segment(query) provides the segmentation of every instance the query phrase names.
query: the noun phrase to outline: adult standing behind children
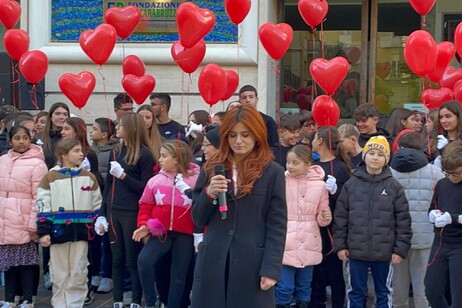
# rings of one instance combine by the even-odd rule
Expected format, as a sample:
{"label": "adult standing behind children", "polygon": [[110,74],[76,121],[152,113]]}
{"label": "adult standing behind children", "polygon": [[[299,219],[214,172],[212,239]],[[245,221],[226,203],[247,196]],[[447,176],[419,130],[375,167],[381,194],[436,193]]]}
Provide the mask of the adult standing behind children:
{"label": "adult standing behind children", "polygon": [[9,132],[9,138],[12,149],[6,154],[0,157],[0,271],[5,272],[5,301],[8,307],[13,307],[17,284],[21,286],[23,294],[23,301],[20,307],[31,307],[34,290],[34,266],[38,266],[39,260],[37,247],[34,242],[37,238],[36,211],[36,195],[38,186],[43,176],[48,172],[41,147],[31,144],[31,137],[28,129],[22,126],[14,126]]}
{"label": "adult standing behind children", "polygon": [[[247,307],[275,307],[275,296],[274,287],[280,276],[287,224],[287,215],[285,193],[284,169],[271,159],[271,153],[267,142],[265,125],[257,110],[249,106],[239,106],[227,112],[220,130],[221,139],[219,152],[211,157],[205,164],[193,192],[193,205],[192,212],[193,220],[198,227],[207,227],[202,244],[198,254],[194,276],[191,308],[211,307]],[[218,206],[218,195],[225,193],[227,205],[226,215]],[[217,165],[223,165],[225,176],[217,174],[213,171]]]}
{"label": "adult standing behind children", "polygon": [[341,260],[348,260],[346,269],[349,275],[348,300],[348,307],[355,308],[363,308],[369,268],[370,268],[374,281],[377,308],[392,308],[392,288],[390,276],[392,275],[392,264],[400,263],[407,255],[411,243],[412,231],[408,203],[402,186],[392,176],[390,169],[387,165],[390,155],[390,147],[385,137],[381,136],[374,136],[364,146],[364,163],[358,167],[351,178],[344,185],[338,198],[334,218],[333,236],[336,253]]}
{"label": "adult standing behind children", "polygon": [[[425,293],[432,308],[462,307],[462,268],[459,263],[462,257],[462,203],[459,201],[462,200],[462,142],[456,139],[446,146],[442,155],[442,166],[445,173],[446,177],[437,182],[434,192],[433,199],[429,211],[429,218],[430,222],[434,223],[434,238],[428,263],[425,279]],[[445,297],[445,289],[449,279],[452,302],[450,307]]]}
{"label": "adult standing behind children", "polygon": [[171,105],[171,98],[169,94],[165,93],[155,93],[150,96],[151,106],[155,107],[154,108],[155,116],[156,114],[158,128],[161,135],[166,139],[177,139],[179,134],[185,135],[185,128],[179,123],[175,121],[169,117],[169,112]]}
{"label": "adult standing behind children", "polygon": [[408,308],[410,299],[409,296],[409,287],[412,282],[413,294],[412,299],[416,308],[425,308],[429,306],[425,295],[424,280],[426,270],[426,266],[429,258],[433,235],[433,229],[431,224],[428,220],[428,211],[433,195],[435,183],[445,176],[440,168],[436,167],[429,163],[421,148],[420,132],[409,132],[402,135],[397,141],[399,148],[393,157],[391,164],[391,171],[394,178],[403,186],[409,205],[409,209],[412,221],[412,226],[413,236],[411,242],[411,249],[409,250],[408,257],[398,264],[394,264],[393,279],[393,307],[398,308]]}
{"label": "adult standing behind children", "polygon": [[[239,97],[241,105],[249,105],[257,109],[258,100],[259,101],[257,89],[251,85],[245,85],[239,89]],[[273,118],[261,112],[259,112],[265,124],[267,132],[267,141],[269,146],[277,145],[279,141],[277,127],[276,123]]]}

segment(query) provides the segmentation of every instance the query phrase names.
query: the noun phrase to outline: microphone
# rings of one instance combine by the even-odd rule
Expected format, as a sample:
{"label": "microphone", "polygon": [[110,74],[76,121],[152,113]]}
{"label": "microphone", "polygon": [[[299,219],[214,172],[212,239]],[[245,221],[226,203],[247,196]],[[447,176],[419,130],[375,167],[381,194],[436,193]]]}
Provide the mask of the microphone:
{"label": "microphone", "polygon": [[[228,209],[226,200],[226,196],[225,192],[220,192],[219,195],[218,199],[219,205],[219,210],[221,213],[221,219],[224,220],[227,218],[227,213]],[[218,164],[214,166],[214,169],[215,175],[223,175],[224,177],[224,167],[222,164]]]}

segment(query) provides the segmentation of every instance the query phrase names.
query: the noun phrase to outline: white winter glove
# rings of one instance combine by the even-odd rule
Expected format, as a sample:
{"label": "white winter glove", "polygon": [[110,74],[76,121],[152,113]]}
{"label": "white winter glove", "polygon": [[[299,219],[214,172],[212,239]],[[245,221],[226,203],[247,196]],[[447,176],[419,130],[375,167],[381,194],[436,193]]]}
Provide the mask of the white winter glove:
{"label": "white winter glove", "polygon": [[203,233],[193,233],[194,241],[194,245],[196,253],[197,252],[199,251],[199,246],[201,242],[202,244],[203,238]]}
{"label": "white winter glove", "polygon": [[181,193],[183,193],[187,190],[192,188],[191,187],[185,183],[183,179],[183,175],[180,173],[178,173],[175,178],[175,185],[177,189],[181,191]]}
{"label": "white winter glove", "polygon": [[91,170],[90,162],[89,161],[87,157],[86,156],[80,165],[80,167],[90,172]]}
{"label": "white winter glove", "polygon": [[437,157],[433,162],[433,164],[434,166],[440,168],[438,169],[442,169],[441,155]]}
{"label": "white winter glove", "polygon": [[436,218],[439,218],[442,214],[442,212],[441,211],[436,209],[437,210],[434,210],[430,211],[428,216],[431,223],[435,223]]}
{"label": "white winter glove", "polygon": [[329,192],[332,195],[336,193],[337,189],[336,178],[331,175],[328,175],[327,177],[326,184],[326,188]]}
{"label": "white winter glove", "polygon": [[96,233],[101,236],[106,232],[108,231],[108,224],[106,218],[103,216],[99,216],[95,222],[94,226],[95,230]]}
{"label": "white winter glove", "polygon": [[450,214],[447,212],[444,213],[444,214],[439,217],[435,219],[435,226],[439,228],[445,227],[447,225],[452,223],[452,220]]}
{"label": "white winter glove", "polygon": [[438,135],[437,138],[437,149],[440,150],[444,148],[449,142],[444,136],[445,135]]}
{"label": "white winter glove", "polygon": [[198,137],[197,136],[197,132],[202,133],[202,128],[203,130],[202,124],[199,124],[199,125],[191,121],[190,120],[189,127],[189,128],[186,134],[186,137],[189,137],[190,135],[194,138]]}
{"label": "white winter glove", "polygon": [[110,169],[109,173],[115,177],[118,178],[120,178],[124,171],[124,170],[121,166],[117,161],[111,161],[110,164]]}

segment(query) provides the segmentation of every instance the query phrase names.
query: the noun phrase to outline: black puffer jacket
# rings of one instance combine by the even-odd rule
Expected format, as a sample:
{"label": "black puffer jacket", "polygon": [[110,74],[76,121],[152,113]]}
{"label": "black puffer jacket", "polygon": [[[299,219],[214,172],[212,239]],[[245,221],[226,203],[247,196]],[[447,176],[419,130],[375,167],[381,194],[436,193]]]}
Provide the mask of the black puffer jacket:
{"label": "black puffer jacket", "polygon": [[334,222],[333,233],[335,251],[346,249],[349,251],[349,258],[370,261],[383,261],[390,260],[393,253],[405,258],[410,247],[412,234],[408,203],[403,188],[392,176],[390,169],[387,165],[380,175],[372,175],[367,173],[363,162],[345,184],[337,200]]}

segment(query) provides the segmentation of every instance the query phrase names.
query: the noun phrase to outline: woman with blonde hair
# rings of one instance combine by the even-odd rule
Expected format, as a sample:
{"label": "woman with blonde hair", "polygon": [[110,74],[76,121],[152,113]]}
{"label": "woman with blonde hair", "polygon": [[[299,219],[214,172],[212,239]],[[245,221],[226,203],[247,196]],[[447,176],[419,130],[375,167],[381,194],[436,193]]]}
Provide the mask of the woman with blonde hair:
{"label": "woman with blonde hair", "polygon": [[[194,276],[191,307],[275,307],[275,284],[280,277],[287,225],[287,210],[285,198],[285,180],[283,167],[274,162],[268,145],[266,127],[258,111],[251,106],[239,106],[228,111],[221,126],[219,152],[212,156],[205,164],[193,192],[193,203],[192,214],[193,220],[198,227],[208,227],[198,254]],[[227,208],[222,204],[224,196],[226,200]]]}
{"label": "woman with blonde hair", "polygon": [[143,105],[138,108],[137,113],[141,115],[146,125],[148,131],[150,148],[153,153],[155,161],[159,159],[162,140],[157,124],[157,119],[155,115],[154,108],[150,105]]}

